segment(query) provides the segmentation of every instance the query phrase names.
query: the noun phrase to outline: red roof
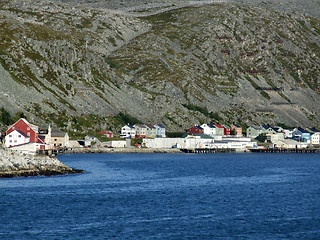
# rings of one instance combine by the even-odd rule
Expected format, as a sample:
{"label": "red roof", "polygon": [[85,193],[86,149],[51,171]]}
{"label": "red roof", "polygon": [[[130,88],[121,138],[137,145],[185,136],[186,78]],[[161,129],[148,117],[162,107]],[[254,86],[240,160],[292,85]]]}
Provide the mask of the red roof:
{"label": "red roof", "polygon": [[106,131],[102,131],[97,133],[98,134],[106,135],[108,133]]}

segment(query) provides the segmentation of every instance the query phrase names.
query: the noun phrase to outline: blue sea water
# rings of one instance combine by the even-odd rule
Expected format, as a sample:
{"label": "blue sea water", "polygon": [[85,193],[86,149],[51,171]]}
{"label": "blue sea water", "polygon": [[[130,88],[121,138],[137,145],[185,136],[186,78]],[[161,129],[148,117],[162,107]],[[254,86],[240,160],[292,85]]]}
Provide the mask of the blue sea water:
{"label": "blue sea water", "polygon": [[72,167],[85,170],[84,174],[44,177],[0,179],[0,239],[300,239],[320,239],[320,154],[262,154],[244,153],[242,154],[75,154],[58,156],[59,160]]}

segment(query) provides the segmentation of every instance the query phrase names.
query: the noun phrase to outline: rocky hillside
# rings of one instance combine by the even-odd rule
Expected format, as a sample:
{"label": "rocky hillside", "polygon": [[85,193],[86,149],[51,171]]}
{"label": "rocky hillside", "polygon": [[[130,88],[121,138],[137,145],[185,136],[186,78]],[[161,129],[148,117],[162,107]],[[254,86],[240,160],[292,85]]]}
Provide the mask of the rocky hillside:
{"label": "rocky hillside", "polygon": [[182,130],[191,124],[216,120],[227,122],[235,121],[248,124],[259,123],[284,123],[290,125],[320,125],[320,90],[320,41],[320,21],[316,16],[280,11],[258,4],[250,6],[236,2],[203,4],[187,6],[176,4],[156,5],[146,8],[112,10],[87,4],[71,4],[72,1],[1,1],[0,6],[0,70],[0,107],[4,106],[10,113],[23,112],[36,122],[52,122],[71,131],[82,131],[89,127],[100,128],[117,128],[117,114],[124,111],[144,122],[163,122],[172,131]]}

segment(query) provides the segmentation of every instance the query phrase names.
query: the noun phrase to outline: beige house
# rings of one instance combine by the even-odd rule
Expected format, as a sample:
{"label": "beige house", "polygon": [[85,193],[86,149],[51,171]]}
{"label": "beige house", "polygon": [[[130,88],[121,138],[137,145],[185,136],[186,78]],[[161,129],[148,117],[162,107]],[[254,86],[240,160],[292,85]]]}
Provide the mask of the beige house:
{"label": "beige house", "polygon": [[234,131],[235,135],[238,136],[242,136],[242,127],[234,123],[232,124],[231,125],[231,131]]}
{"label": "beige house", "polygon": [[49,125],[48,132],[45,136],[45,140],[46,144],[49,144],[51,149],[69,147],[69,144],[70,140],[68,134],[69,133],[66,133],[58,131],[52,131],[52,129]]}

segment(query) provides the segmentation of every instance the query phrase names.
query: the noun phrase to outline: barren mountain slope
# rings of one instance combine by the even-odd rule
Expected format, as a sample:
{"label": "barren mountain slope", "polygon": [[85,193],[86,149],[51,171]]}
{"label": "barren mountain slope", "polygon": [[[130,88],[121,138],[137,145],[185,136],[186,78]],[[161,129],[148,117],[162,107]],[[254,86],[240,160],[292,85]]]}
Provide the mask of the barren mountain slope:
{"label": "barren mountain slope", "polygon": [[[103,126],[117,126],[112,116],[120,111],[129,113],[144,122],[164,122],[170,130],[182,130],[190,124],[221,119],[226,122],[236,121],[246,123],[274,123],[281,122],[293,125],[319,125],[320,96],[319,91],[319,57],[320,51],[319,36],[320,32],[319,19],[295,14],[289,14],[268,8],[226,3],[189,7],[140,18],[104,9],[91,8],[39,0],[22,4],[18,1],[2,1],[0,12],[0,38],[0,92],[1,106],[9,107],[10,112],[24,111],[37,121],[53,121],[58,124],[63,119],[61,126],[73,130],[79,116],[91,114],[97,117]],[[102,127],[95,121],[95,128]]]}

